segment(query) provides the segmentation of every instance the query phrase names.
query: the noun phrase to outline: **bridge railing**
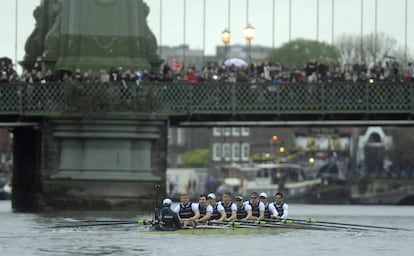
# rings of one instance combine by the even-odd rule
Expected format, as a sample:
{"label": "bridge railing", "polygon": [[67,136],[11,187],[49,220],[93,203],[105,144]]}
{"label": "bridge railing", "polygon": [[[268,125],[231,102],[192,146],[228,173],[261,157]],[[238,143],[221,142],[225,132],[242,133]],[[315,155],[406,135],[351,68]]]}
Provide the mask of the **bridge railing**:
{"label": "bridge railing", "polygon": [[72,82],[70,83],[19,84],[0,84],[0,111],[1,115],[14,114],[33,114],[46,115],[54,113],[81,113],[122,112],[131,112],[156,113],[168,115],[207,114],[375,114],[393,113],[414,114],[414,83],[397,83],[385,82],[367,83],[349,82],[321,83],[263,84],[207,82],[194,84],[180,83],[167,83],[153,82],[137,85],[133,83],[86,83]]}

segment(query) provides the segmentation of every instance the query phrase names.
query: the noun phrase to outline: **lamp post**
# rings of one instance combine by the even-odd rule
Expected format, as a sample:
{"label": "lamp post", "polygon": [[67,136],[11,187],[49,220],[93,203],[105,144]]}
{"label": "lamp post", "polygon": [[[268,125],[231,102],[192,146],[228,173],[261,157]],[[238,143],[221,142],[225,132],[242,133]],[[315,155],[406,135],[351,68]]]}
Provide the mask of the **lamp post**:
{"label": "lamp post", "polygon": [[225,47],[225,52],[224,56],[226,60],[228,57],[228,46],[230,42],[231,35],[230,31],[226,28],[222,31],[221,36],[222,42],[224,43]]}
{"label": "lamp post", "polygon": [[17,59],[18,41],[18,9],[19,3],[18,5],[18,0],[16,0],[15,5],[15,44],[14,63],[14,67],[13,67],[16,72],[17,72]]}
{"label": "lamp post", "polygon": [[249,66],[251,63],[251,40],[254,39],[255,35],[255,29],[249,22],[244,29],[244,36],[245,38],[248,42],[248,54]]}

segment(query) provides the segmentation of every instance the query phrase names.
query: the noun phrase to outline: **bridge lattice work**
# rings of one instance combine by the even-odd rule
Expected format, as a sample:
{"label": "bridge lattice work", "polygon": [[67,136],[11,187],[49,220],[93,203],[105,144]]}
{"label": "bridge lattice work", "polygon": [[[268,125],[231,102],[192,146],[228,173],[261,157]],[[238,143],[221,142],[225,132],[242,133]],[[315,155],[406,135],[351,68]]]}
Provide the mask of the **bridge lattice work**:
{"label": "bridge lattice work", "polygon": [[230,120],[246,121],[257,120],[403,120],[411,119],[414,113],[414,83],[392,83],[386,82],[366,83],[340,82],[328,83],[262,84],[208,82],[195,84],[150,82],[137,85],[133,83],[89,83],[72,82],[68,83],[22,84],[0,84],[0,116],[14,116],[93,115],[105,113],[128,113],[170,117],[174,120],[213,120],[217,121]]}

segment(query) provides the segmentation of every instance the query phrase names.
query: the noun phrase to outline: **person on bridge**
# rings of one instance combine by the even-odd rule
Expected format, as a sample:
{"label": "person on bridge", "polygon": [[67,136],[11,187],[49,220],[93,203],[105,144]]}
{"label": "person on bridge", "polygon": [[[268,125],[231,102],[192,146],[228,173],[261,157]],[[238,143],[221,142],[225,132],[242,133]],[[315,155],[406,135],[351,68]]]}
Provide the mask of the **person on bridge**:
{"label": "person on bridge", "polygon": [[152,229],[156,230],[169,231],[173,231],[181,228],[181,225],[180,220],[178,214],[174,212],[171,208],[172,201],[167,198],[163,200],[162,207],[156,214],[155,217],[155,221],[153,227],[152,225]]}

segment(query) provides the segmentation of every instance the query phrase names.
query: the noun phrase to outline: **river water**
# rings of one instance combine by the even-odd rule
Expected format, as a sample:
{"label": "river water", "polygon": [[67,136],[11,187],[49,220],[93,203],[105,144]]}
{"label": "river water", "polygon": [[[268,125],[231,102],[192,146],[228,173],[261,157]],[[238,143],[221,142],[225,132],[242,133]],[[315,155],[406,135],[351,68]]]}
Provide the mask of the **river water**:
{"label": "river water", "polygon": [[134,255],[189,255],[193,256],[202,255],[235,255],[239,256],[256,255],[289,255],[293,256],[308,255],[351,256],[349,255],[379,256],[383,255],[398,256],[414,255],[414,206],[372,206],[350,205],[315,205],[289,204],[290,218],[304,219],[310,217],[320,221],[339,222],[366,225],[383,226],[410,229],[412,230],[354,231],[333,231],[299,230],[279,234],[243,235],[210,235],[206,236],[186,235],[151,235],[145,234],[145,227],[134,224],[128,225],[117,225],[68,228],[57,228],[52,226],[61,225],[76,224],[92,220],[111,220],[120,219],[129,221],[149,217],[148,213],[139,214],[131,212],[56,212],[44,214],[13,213],[10,206],[10,201],[0,201],[0,254],[9,256],[38,255],[64,256],[69,255],[121,255],[125,256]]}

